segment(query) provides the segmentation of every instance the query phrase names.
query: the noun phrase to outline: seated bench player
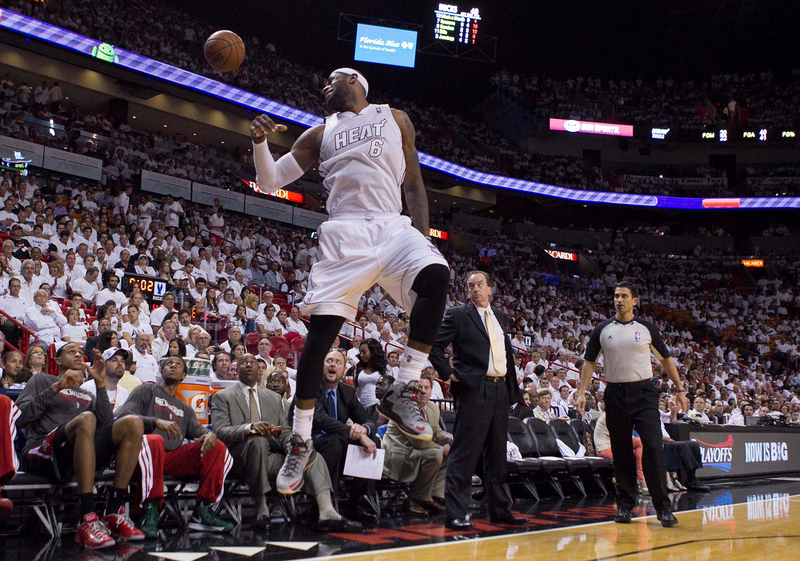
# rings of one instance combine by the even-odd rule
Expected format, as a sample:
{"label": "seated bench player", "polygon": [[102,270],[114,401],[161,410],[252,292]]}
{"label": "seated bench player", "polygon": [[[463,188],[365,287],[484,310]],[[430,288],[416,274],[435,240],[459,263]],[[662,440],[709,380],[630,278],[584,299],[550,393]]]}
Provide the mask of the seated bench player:
{"label": "seated bench player", "polygon": [[[116,545],[113,536],[123,540],[143,540],[145,535],[135,527],[125,511],[124,502],[130,480],[135,470],[144,432],[142,419],[136,416],[115,420],[106,389],[106,364],[98,351],[94,350],[94,363],[90,366],[84,362],[83,347],[76,343],[67,343],[57,351],[56,360],[59,370],[59,377],[37,372],[29,381],[16,403],[21,413],[16,426],[28,429],[28,439],[23,452],[25,471],[44,476],[56,483],[64,483],[74,473],[77,478],[80,501],[80,521],[77,527],[75,541],[91,549],[107,548]],[[115,462],[115,475],[105,515],[101,520],[95,512],[95,499],[93,491],[95,473],[106,468],[113,458]],[[81,388],[86,370],[95,382],[97,391],[96,397]],[[121,354],[115,354],[109,361],[123,361]]]}
{"label": "seated bench player", "polygon": [[222,499],[224,480],[233,465],[233,460],[224,443],[217,440],[216,435],[198,422],[194,410],[175,395],[179,385],[187,375],[186,363],[180,356],[170,356],[163,362],[161,370],[162,384],[143,384],[134,388],[125,404],[117,411],[120,418],[130,415],[136,415],[142,418],[146,435],[139,457],[139,464],[142,480],[141,496],[144,500],[145,510],[141,526],[146,537],[157,537],[158,510],[164,495],[164,474],[179,477],[199,477],[197,504],[187,527],[194,530],[216,532],[230,532],[235,526],[218,517],[212,507]]}
{"label": "seated bench player", "polygon": [[16,438],[16,422],[20,414],[19,410],[11,399],[4,395],[0,395],[0,521],[10,517],[13,509],[12,500],[2,497],[2,485],[11,481],[19,467],[19,461],[14,446],[14,442]]}

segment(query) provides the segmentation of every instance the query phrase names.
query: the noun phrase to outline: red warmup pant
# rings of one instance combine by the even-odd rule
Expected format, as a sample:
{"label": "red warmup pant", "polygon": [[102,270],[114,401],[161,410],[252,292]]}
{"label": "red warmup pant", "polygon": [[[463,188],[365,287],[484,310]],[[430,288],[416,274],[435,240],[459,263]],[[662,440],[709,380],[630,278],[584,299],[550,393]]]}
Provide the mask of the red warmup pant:
{"label": "red warmup pant", "polygon": [[[642,462],[643,446],[640,437],[633,437],[633,449],[636,461],[637,479],[644,480],[644,476],[642,468]],[[598,456],[608,459],[613,459],[612,451],[610,447],[597,452]]]}
{"label": "red warmup pant", "polygon": [[165,452],[163,436],[150,434],[144,436],[142,448],[139,455],[139,466],[141,473],[141,499],[157,499],[160,505],[164,495],[164,474],[179,477],[195,477],[199,478],[198,500],[209,500],[216,505],[222,498],[224,481],[233,464],[233,459],[226,447],[221,441],[217,440],[214,448],[201,458],[202,442],[194,442],[182,445],[173,451]]}
{"label": "red warmup pant", "polygon": [[17,436],[16,427],[16,422],[21,413],[12,401],[6,395],[0,395],[0,485],[7,483],[12,479],[19,467],[19,462],[14,447],[14,442]]}

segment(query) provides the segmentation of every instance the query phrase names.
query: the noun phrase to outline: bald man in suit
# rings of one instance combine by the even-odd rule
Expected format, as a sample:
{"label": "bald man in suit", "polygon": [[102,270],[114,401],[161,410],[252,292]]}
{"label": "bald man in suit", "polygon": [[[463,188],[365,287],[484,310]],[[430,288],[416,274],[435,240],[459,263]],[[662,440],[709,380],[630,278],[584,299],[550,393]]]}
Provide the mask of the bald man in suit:
{"label": "bald man in suit", "polygon": [[[238,362],[239,383],[226,388],[213,396],[211,418],[214,429],[219,439],[225,443],[234,461],[233,473],[241,481],[246,482],[256,505],[256,528],[263,531],[269,529],[269,512],[264,495],[270,491],[284,460],[287,447],[295,445],[287,417],[278,394],[258,385],[259,377],[256,357],[246,353]],[[316,498],[319,511],[318,529],[325,531],[344,531],[361,529],[361,525],[341,517],[333,507],[331,499],[331,482],[325,461],[310,461],[298,488],[305,487],[306,492]]]}

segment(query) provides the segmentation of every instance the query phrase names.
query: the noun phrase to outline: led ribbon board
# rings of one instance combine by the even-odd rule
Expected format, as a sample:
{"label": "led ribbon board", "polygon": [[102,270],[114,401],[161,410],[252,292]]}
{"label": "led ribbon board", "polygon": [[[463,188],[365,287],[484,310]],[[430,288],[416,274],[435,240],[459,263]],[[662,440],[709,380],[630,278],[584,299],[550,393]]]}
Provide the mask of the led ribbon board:
{"label": "led ribbon board", "polygon": [[[270,114],[307,127],[323,124],[324,118],[208,78],[105,43],[5,9],[0,9],[0,27],[100,59],[152,77],[195,90],[258,111]],[[660,208],[689,209],[721,208],[732,209],[800,209],[800,197],[755,197],[731,199],[713,199],[670,197],[650,195],[576,190],[532,181],[512,178],[473,170],[443,159],[419,151],[420,164],[426,167],[477,184],[541,196],[551,197],[586,204],[593,203]]]}

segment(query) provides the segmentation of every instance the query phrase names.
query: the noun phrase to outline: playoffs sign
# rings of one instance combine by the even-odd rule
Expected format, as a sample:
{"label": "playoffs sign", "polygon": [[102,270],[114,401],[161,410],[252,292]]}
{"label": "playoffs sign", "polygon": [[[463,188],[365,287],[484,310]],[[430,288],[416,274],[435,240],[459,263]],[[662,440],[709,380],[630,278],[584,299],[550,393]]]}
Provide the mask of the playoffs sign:
{"label": "playoffs sign", "polygon": [[774,432],[768,429],[756,429],[740,432],[729,432],[691,431],[691,439],[699,444],[704,467],[696,473],[701,478],[777,473],[796,470],[796,460],[800,451],[800,431],[789,430]]}

